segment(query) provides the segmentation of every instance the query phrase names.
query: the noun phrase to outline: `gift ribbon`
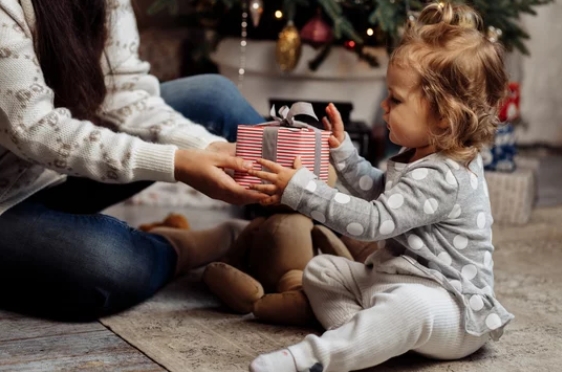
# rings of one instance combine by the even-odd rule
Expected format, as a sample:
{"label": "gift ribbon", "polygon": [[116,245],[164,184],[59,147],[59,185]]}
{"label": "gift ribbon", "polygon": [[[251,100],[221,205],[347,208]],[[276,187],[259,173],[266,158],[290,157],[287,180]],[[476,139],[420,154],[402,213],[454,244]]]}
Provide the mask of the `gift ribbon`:
{"label": "gift ribbon", "polygon": [[272,126],[272,123],[259,124],[265,126],[262,139],[262,158],[277,162],[276,158],[278,143],[278,131],[280,127],[295,128],[302,128],[314,130],[315,135],[315,161],[313,173],[317,176],[320,176],[321,165],[322,131],[315,127],[302,122],[297,121],[293,118],[298,115],[306,115],[318,120],[311,104],[304,102],[297,102],[292,105],[290,109],[286,106],[279,108],[279,116],[276,115],[274,104],[270,110],[270,114],[280,126]]}

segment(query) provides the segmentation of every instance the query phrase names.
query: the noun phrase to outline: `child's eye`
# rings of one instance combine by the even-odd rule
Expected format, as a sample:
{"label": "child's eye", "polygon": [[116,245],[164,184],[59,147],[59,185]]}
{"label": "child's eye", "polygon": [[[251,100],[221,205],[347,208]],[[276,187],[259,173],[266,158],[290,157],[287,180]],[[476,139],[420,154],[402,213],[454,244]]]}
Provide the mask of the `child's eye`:
{"label": "child's eye", "polygon": [[392,96],[391,95],[390,100],[393,104],[399,104],[402,102],[396,98]]}

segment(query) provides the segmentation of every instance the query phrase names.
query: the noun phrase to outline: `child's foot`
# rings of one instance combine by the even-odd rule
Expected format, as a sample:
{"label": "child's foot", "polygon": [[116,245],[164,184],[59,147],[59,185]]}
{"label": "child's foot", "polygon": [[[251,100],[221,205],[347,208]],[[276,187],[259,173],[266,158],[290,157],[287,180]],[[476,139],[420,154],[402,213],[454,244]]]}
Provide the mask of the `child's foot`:
{"label": "child's foot", "polygon": [[296,366],[294,359],[291,353],[287,349],[283,349],[278,351],[266,354],[261,355],[252,361],[250,368],[250,372],[298,372]]}

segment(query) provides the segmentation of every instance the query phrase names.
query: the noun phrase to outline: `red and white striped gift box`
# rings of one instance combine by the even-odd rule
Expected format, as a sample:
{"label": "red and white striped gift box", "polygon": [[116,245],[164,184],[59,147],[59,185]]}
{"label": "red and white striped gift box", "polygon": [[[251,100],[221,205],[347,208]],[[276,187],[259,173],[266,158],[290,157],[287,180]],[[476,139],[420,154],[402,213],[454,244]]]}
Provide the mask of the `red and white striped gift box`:
{"label": "red and white striped gift box", "polygon": [[[268,159],[276,162],[286,167],[293,167],[294,160],[297,156],[301,157],[303,166],[316,173],[320,180],[328,181],[329,157],[329,150],[328,139],[331,134],[331,131],[321,131],[320,162],[320,169],[315,172],[316,156],[315,158],[316,146],[316,130],[309,128],[287,127],[273,123],[270,125],[238,125],[236,151],[236,156],[242,157],[246,160],[254,162],[261,158],[268,158],[263,155],[263,137],[265,128],[270,127],[277,127],[277,150],[275,159]],[[246,173],[236,171],[233,178],[241,185],[247,187],[253,184],[261,184],[262,180]],[[255,162],[254,169],[261,170],[261,165]]]}

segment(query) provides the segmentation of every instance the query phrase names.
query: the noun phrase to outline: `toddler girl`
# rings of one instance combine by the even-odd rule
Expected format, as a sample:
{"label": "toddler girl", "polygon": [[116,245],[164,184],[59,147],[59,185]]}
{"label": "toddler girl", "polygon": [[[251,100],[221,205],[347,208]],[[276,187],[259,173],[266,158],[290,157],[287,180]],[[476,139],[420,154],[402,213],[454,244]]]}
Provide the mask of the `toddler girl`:
{"label": "toddler girl", "polygon": [[272,172],[249,172],[271,183],[253,187],[270,195],[267,203],[281,202],[343,234],[359,239],[379,241],[379,248],[364,264],[329,255],[319,255],[305,269],[303,286],[318,320],[327,330],[322,336],[308,335],[302,342],[283,350],[259,356],[249,367],[252,372],[287,372],[291,371],[342,372],[371,367],[411,350],[431,358],[456,359],[472,354],[491,338],[497,340],[513,317],[495,298],[492,252],[492,217],[480,150],[481,146],[492,139],[498,124],[497,108],[503,98],[507,82],[501,46],[487,39],[480,30],[481,20],[470,8],[457,5],[431,4],[424,9],[416,22],[408,27],[399,46],[392,54],[387,73],[388,96],[382,105],[392,141],[406,149],[389,160],[386,173],[374,168],[358,154],[344,130],[340,115],[332,104],[326,110],[329,120],[324,119],[325,126],[333,132],[330,142],[331,158],[340,179],[351,195],[338,192],[319,180],[297,160],[294,169],[284,168],[274,162],[259,160]]}

